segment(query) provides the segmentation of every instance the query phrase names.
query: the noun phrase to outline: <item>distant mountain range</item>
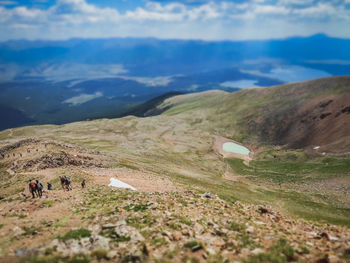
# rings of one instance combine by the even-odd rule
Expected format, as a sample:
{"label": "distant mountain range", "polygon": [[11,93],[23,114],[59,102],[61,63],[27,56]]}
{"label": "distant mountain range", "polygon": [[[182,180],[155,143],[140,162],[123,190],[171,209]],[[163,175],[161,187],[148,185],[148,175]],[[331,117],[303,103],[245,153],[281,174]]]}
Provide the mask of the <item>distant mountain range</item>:
{"label": "distant mountain range", "polygon": [[177,40],[161,40],[150,38],[141,39],[129,38],[103,39],[74,39],[63,41],[35,41],[19,40],[0,43],[0,106],[2,113],[0,119],[0,129],[4,129],[29,124],[43,124],[47,123],[58,124],[81,120],[115,116],[122,116],[131,112],[133,108],[153,98],[169,92],[177,92],[186,93],[217,89],[232,91],[255,86],[265,87],[285,83],[339,75],[346,75],[350,73],[350,40],[333,38],[321,34],[309,37],[298,37],[281,40],[231,42],[227,41],[214,42]]}

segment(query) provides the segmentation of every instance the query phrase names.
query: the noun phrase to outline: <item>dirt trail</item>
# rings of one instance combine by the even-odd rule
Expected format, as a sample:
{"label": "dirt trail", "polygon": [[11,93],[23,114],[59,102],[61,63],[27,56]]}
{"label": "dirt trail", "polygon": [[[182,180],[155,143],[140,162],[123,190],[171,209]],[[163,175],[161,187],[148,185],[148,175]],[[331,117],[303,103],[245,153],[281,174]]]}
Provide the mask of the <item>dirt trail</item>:
{"label": "dirt trail", "polygon": [[104,185],[108,185],[110,182],[110,178],[115,178],[132,186],[141,192],[172,192],[180,190],[174,183],[167,178],[157,175],[150,173],[123,168],[106,169],[102,168],[92,168],[94,169],[82,170],[87,174],[93,176],[93,179],[96,184]]}
{"label": "dirt trail", "polygon": [[[1,224],[0,243],[0,253],[5,252],[11,254],[17,249],[28,247],[34,247],[52,239],[53,233],[58,234],[65,233],[73,228],[80,227],[84,222],[80,216],[73,212],[83,204],[84,198],[84,192],[97,185],[108,185],[113,177],[133,186],[140,192],[174,192],[179,190],[177,186],[167,178],[144,171],[133,170],[129,168],[105,168],[110,160],[103,154],[86,151],[77,147],[47,142],[32,140],[11,142],[0,149],[4,156],[0,161],[5,166],[9,176],[10,184],[2,194],[16,192],[16,194],[9,196],[0,203],[0,220]],[[47,182],[52,182],[54,190],[44,192],[43,197],[32,199],[28,189],[27,182],[29,178],[41,180],[46,190]],[[72,180],[73,191],[66,191],[61,189],[58,179],[59,175],[68,175]],[[81,189],[80,181],[86,179],[86,189]]]}
{"label": "dirt trail", "polygon": [[39,245],[52,238],[53,231],[60,233],[64,233],[74,227],[78,226],[80,222],[80,218],[72,213],[73,208],[83,201],[82,191],[77,185],[73,185],[73,191],[65,191],[61,189],[50,191],[45,191],[42,198],[29,198],[29,192],[26,188],[25,193],[28,197],[26,199],[22,196],[16,200],[10,200],[7,202],[0,202],[0,208],[1,222],[3,225],[0,236],[0,244],[6,248],[6,243],[11,242],[11,249],[7,252],[12,253],[15,249]]}

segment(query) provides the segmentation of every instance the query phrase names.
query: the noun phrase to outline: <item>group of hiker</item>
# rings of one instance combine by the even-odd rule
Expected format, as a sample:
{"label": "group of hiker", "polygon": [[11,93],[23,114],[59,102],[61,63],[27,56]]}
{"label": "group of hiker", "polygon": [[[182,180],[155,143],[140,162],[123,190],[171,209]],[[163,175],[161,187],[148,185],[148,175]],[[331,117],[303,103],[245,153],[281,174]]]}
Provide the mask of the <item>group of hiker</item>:
{"label": "group of hiker", "polygon": [[36,196],[41,198],[44,188],[42,183],[37,180],[34,180],[30,179],[29,182],[29,190],[32,195],[33,199]]}
{"label": "group of hiker", "polygon": [[[11,153],[13,154],[7,153],[7,154],[4,152],[0,152],[0,159],[4,159],[7,158],[5,157],[10,158],[12,154],[13,157],[20,156],[18,157],[23,157],[23,154],[21,153],[17,153],[17,156],[16,153]],[[26,150],[27,153],[31,153],[31,150],[30,149],[26,149]],[[35,149],[37,153],[39,150],[39,149]],[[46,148],[46,145],[45,146]]]}
{"label": "group of hiker", "polygon": [[[29,182],[29,191],[32,195],[33,198],[37,197],[41,198],[44,190],[43,184],[39,181],[30,179]],[[63,190],[68,190],[66,191],[72,190],[71,181],[71,180],[68,176],[64,175],[65,176],[59,176],[59,177],[61,184]],[[48,182],[47,183],[47,190],[52,190],[52,184]],[[85,188],[86,183],[84,178],[81,183],[81,187],[84,188]]]}

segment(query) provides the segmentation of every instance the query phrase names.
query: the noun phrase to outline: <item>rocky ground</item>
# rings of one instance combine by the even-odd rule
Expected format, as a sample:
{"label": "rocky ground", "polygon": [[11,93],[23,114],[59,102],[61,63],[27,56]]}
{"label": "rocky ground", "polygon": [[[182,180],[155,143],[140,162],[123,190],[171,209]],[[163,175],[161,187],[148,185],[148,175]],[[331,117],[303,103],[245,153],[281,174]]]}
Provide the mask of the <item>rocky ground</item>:
{"label": "rocky ground", "polygon": [[[29,204],[35,208],[26,205],[27,209],[23,211],[23,202],[10,210],[3,209],[14,200],[1,201],[2,218],[14,216],[26,215],[26,222],[18,221],[20,225],[8,227],[3,226],[1,240],[11,237],[13,242],[5,257],[18,262],[102,262],[110,260],[117,262],[199,262],[203,261],[216,262],[348,262],[350,258],[350,230],[342,227],[316,224],[287,217],[265,206],[248,205],[239,202],[229,203],[210,193],[201,193],[194,191],[170,192],[139,192],[112,189],[105,186],[92,186],[87,189],[70,192],[57,191],[54,198],[36,199]],[[44,217],[40,224],[32,225],[31,215],[34,211],[40,215],[41,211],[56,211],[61,214],[51,213],[51,217]],[[54,200],[50,206],[48,200]],[[64,203],[64,208],[60,207]]]}
{"label": "rocky ground", "polygon": [[[202,174],[198,172],[198,179],[204,182],[199,188],[199,181],[187,181],[178,177],[144,168],[158,164],[158,159],[154,158],[139,163],[144,165],[135,166],[135,162],[122,158],[122,151],[114,155],[50,140],[27,139],[19,141],[8,141],[2,145],[0,163],[0,262],[82,262],[247,262],[350,262],[350,232],[349,228],[299,219],[265,205],[256,205],[235,201],[231,198],[221,199],[216,195],[207,191],[208,185]],[[215,177],[213,181],[219,191],[240,191],[243,184],[237,184],[235,188],[226,187],[230,182],[243,181],[242,175],[232,174],[226,165],[221,178]],[[43,198],[32,199],[27,189],[28,179],[38,179],[44,183],[51,182],[54,190],[44,192]],[[107,186],[111,177],[116,178],[135,187],[138,191],[114,189]],[[72,178],[73,191],[63,191],[57,178],[62,175],[68,175]],[[254,186],[250,193],[260,193],[271,194],[266,189]],[[177,165],[185,171],[186,163],[180,158]],[[84,178],[87,183],[86,189],[81,189],[80,183]],[[205,162],[199,160],[201,171],[205,172]],[[208,156],[213,156],[217,154],[210,151]],[[334,181],[334,185],[339,185],[339,181]],[[231,197],[227,194],[220,197]]]}

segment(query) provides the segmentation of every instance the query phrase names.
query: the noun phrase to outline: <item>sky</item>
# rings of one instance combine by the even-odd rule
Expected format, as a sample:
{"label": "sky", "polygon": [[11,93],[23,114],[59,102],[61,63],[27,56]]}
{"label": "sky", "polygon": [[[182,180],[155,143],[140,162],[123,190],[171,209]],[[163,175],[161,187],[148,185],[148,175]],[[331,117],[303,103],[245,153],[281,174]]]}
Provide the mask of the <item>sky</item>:
{"label": "sky", "polygon": [[279,39],[294,36],[308,36],[320,33],[326,34],[333,37],[350,38],[350,0],[222,0],[218,1],[198,0],[89,0],[0,0],[0,42],[12,39],[25,39],[34,40],[38,39],[59,40],[73,38],[143,37],[154,37],[164,39],[238,40],[267,39]]}

